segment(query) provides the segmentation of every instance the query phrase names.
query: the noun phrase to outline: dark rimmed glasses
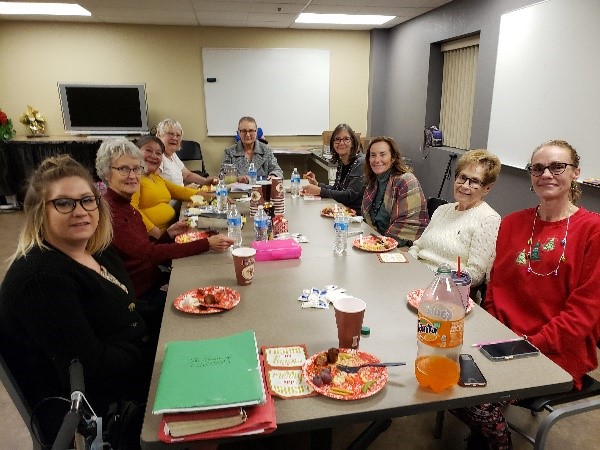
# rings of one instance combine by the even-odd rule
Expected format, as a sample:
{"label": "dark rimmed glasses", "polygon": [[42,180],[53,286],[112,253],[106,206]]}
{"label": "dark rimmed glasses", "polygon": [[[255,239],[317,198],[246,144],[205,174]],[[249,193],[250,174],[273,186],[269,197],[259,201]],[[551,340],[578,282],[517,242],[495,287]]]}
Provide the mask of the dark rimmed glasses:
{"label": "dark rimmed glasses", "polygon": [[55,209],[60,213],[64,214],[68,214],[74,211],[76,207],[77,203],[79,203],[83,209],[89,212],[96,210],[99,206],[100,200],[100,196],[85,196],[79,199],[65,198],[59,198],[47,201],[47,203],[52,203]]}
{"label": "dark rimmed glasses", "polygon": [[537,164],[528,164],[525,169],[532,175],[537,177],[542,176],[546,169],[548,169],[552,175],[559,175],[565,172],[567,166],[577,167],[573,164],[560,162],[553,162],[549,165]]}
{"label": "dark rimmed glasses", "polygon": [[476,178],[472,178],[468,177],[461,173],[461,174],[457,175],[455,179],[455,183],[462,185],[466,182],[468,181],[469,188],[470,187],[474,189],[477,189],[483,186],[484,182],[483,181]]}
{"label": "dark rimmed glasses", "polygon": [[350,143],[352,139],[350,138],[352,137],[337,137],[333,139],[333,142],[336,143],[344,142],[345,143]]}

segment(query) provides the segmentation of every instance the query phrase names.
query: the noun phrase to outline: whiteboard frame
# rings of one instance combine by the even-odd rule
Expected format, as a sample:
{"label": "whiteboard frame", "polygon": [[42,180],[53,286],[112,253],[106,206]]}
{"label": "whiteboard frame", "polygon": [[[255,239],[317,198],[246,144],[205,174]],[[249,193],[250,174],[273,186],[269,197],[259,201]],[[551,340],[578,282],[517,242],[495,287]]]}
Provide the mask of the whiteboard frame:
{"label": "whiteboard frame", "polygon": [[[330,49],[290,48],[203,48],[202,53],[207,130],[209,136],[228,136],[235,135],[239,119],[244,116],[254,117],[266,136],[311,135],[320,135],[325,130],[329,130],[329,119]],[[208,78],[217,80],[209,83]]]}

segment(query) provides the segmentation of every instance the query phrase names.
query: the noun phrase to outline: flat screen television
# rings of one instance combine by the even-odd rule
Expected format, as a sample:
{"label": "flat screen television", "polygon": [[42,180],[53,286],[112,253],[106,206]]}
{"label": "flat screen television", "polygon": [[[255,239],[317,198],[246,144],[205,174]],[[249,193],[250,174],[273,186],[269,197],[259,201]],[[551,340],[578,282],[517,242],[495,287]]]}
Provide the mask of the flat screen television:
{"label": "flat screen television", "polygon": [[65,131],[70,134],[107,135],[140,135],[149,133],[145,84],[92,84],[58,83],[58,87]]}

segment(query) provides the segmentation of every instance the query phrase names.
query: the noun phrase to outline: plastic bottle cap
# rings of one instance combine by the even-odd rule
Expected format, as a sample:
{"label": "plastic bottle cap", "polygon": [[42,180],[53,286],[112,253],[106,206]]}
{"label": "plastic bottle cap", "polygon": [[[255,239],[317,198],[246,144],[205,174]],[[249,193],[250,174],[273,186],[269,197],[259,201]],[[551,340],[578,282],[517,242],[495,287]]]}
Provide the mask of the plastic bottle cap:
{"label": "plastic bottle cap", "polygon": [[364,336],[369,336],[370,334],[370,328],[366,326],[363,326],[361,329],[361,335]]}

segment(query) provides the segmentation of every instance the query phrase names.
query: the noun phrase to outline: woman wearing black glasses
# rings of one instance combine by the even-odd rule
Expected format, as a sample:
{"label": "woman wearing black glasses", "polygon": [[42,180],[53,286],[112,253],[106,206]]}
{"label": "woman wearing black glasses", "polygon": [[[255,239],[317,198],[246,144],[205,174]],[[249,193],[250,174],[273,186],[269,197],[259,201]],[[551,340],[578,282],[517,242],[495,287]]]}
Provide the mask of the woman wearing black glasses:
{"label": "woman wearing black glasses", "polygon": [[449,203],[438,207],[432,216],[429,224],[419,239],[414,242],[409,252],[434,271],[443,263],[455,267],[457,263],[457,257],[461,257],[461,265],[471,277],[472,286],[478,286],[484,281],[494,259],[496,239],[500,222],[500,215],[487,204],[484,199],[491,189],[500,171],[501,165],[500,160],[493,154],[485,150],[472,150],[463,154],[457,163],[454,190],[455,203]]}
{"label": "woman wearing black glasses", "polygon": [[[132,284],[119,257],[109,246],[112,236],[110,212],[107,205],[100,195],[89,172],[72,158],[63,155],[46,159],[32,175],[24,201],[25,220],[16,251],[0,289],[0,351],[31,407],[46,397],[69,397],[69,367],[71,360],[77,359],[83,364],[86,390],[86,396],[98,415],[105,415],[109,403],[122,399],[142,400],[146,398],[153,358],[153,349],[148,340],[146,324],[136,310],[136,298]],[[51,443],[69,404],[54,400],[40,408],[38,418],[44,434],[43,439]]]}
{"label": "woman wearing black glasses", "polygon": [[333,185],[317,182],[315,175],[311,171],[303,175],[310,183],[302,189],[302,194],[315,195],[324,198],[331,198],[354,210],[360,215],[361,213],[362,199],[365,187],[364,174],[365,156],[357,153],[360,147],[359,141],[351,127],[346,124],[339,124],[332,133],[330,140],[330,148],[334,149],[332,161],[337,163],[336,177]]}
{"label": "woman wearing black glasses", "polygon": [[[539,200],[539,206],[510,214],[502,220],[497,238],[496,253],[485,303],[486,310],[516,333],[524,336],[543,353],[572,375],[575,387],[580,390],[582,376],[598,366],[596,346],[600,339],[600,309],[597,304],[600,284],[600,215],[576,206],[581,192],[576,180],[580,174],[578,153],[568,142],[554,139],[536,148],[527,167],[533,190]],[[475,434],[481,433],[491,448],[510,448],[510,434],[499,405],[487,404],[454,412],[471,427]]]}

